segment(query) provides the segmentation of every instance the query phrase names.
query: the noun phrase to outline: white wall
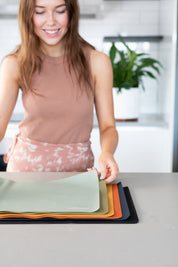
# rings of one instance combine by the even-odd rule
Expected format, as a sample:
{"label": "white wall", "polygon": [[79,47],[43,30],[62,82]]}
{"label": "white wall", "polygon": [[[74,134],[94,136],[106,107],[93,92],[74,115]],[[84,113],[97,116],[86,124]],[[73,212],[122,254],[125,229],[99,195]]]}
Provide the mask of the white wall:
{"label": "white wall", "polygon": [[103,36],[110,35],[118,35],[119,33],[127,35],[159,35],[159,13],[160,1],[159,0],[155,1],[118,1],[104,2],[104,10],[102,18],[94,20],[82,19],[80,25],[80,31],[83,36],[100,50],[104,49],[103,48]]}

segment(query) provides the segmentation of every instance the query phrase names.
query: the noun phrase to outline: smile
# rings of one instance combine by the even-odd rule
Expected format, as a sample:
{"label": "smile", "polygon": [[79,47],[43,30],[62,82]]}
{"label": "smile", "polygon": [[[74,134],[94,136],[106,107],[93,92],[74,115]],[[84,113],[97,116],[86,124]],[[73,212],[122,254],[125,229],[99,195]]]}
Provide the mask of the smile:
{"label": "smile", "polygon": [[52,37],[58,35],[56,34],[60,31],[60,27],[59,29],[51,30],[43,30],[47,35]]}

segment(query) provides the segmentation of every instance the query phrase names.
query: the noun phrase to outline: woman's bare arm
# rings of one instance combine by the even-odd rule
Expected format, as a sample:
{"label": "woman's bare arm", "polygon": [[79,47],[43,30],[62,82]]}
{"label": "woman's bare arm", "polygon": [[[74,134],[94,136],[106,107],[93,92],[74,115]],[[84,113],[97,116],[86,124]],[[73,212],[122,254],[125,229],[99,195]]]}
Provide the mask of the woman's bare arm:
{"label": "woman's bare arm", "polygon": [[100,140],[102,152],[99,159],[99,163],[101,172],[101,175],[106,181],[108,183],[116,179],[119,170],[117,164],[114,159],[113,155],[118,143],[118,134],[115,125],[114,115],[113,108],[113,94],[112,96],[113,77],[112,66],[109,57],[103,53],[97,51],[93,51],[91,58],[92,72],[94,76],[95,80],[95,104],[98,121],[99,125],[100,135]]}
{"label": "woman's bare arm", "polygon": [[1,65],[0,72],[0,141],[3,139],[5,134],[8,123],[10,119],[16,103],[18,95],[19,88],[18,81],[18,66],[16,58],[13,56],[7,56],[3,61]]}

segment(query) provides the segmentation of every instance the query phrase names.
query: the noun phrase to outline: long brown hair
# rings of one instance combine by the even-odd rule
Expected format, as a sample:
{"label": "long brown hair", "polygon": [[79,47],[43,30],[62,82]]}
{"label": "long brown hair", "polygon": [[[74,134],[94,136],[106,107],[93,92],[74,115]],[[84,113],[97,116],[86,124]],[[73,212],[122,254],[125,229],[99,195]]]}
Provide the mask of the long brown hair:
{"label": "long brown hair", "polygon": [[[33,16],[35,9],[35,0],[31,1],[24,0],[20,0],[19,12],[18,15],[19,25],[21,37],[21,44],[17,46],[16,51],[12,54],[16,56],[19,64],[19,73],[20,71],[19,83],[22,90],[33,90],[30,87],[30,83],[33,75],[35,71],[41,71],[42,60],[39,55],[40,45],[40,41],[39,37],[35,34],[33,24]],[[91,80],[91,72],[90,67],[82,48],[85,47],[89,47],[95,49],[92,45],[85,41],[79,34],[79,20],[80,12],[78,2],[77,0],[64,0],[67,8],[69,20],[68,26],[68,30],[65,36],[65,54],[67,58],[68,66],[70,74],[73,68],[79,84],[82,89],[83,82],[88,85],[86,87],[87,93],[93,91]]]}

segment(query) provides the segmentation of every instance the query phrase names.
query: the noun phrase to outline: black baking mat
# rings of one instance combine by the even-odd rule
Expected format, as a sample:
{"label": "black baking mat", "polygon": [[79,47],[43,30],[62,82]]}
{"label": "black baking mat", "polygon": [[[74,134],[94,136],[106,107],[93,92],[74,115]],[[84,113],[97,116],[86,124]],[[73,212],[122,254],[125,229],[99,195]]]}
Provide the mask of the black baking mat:
{"label": "black baking mat", "polygon": [[67,218],[60,219],[52,218],[48,217],[39,219],[19,218],[8,218],[0,219],[0,224],[62,224],[66,223],[89,224],[101,224],[105,223],[118,224],[134,224],[139,222],[136,210],[131,196],[130,191],[128,187],[123,187],[128,206],[129,207],[130,215],[126,220],[116,219],[109,219],[105,218],[97,219],[92,218],[90,219]]}

